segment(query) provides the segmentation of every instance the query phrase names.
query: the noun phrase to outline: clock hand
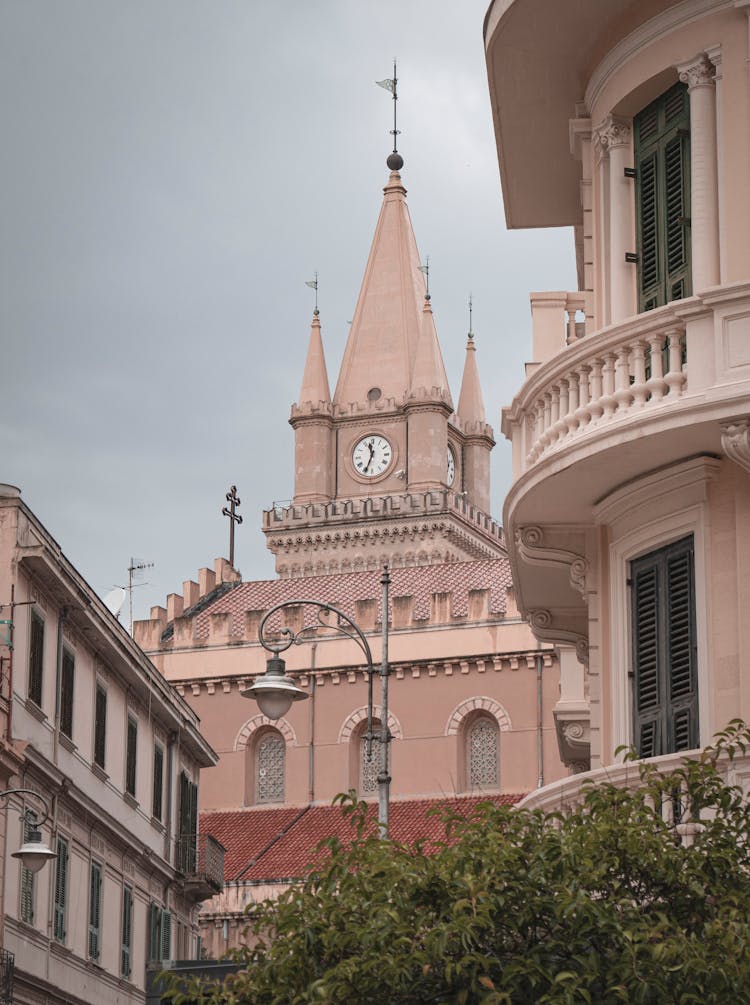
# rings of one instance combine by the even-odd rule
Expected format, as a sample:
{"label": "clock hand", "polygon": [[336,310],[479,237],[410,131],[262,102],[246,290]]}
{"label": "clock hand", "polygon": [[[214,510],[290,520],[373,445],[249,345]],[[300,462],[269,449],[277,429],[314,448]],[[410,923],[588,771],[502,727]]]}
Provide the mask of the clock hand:
{"label": "clock hand", "polygon": [[369,446],[369,452],[370,450],[368,461],[364,469],[364,473],[367,472],[373,460],[374,456],[374,447],[372,443],[367,445]]}

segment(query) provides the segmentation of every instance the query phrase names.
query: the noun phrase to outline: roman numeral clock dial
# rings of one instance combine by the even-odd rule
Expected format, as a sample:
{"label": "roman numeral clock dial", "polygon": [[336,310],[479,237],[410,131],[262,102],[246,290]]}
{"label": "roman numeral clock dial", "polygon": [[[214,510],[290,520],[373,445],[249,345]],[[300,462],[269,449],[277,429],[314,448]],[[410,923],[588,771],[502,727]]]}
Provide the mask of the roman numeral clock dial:
{"label": "roman numeral clock dial", "polygon": [[355,444],[352,454],[352,461],[355,471],[360,475],[366,477],[374,477],[385,472],[391,463],[392,457],[392,449],[388,440],[384,436],[372,434],[364,437]]}

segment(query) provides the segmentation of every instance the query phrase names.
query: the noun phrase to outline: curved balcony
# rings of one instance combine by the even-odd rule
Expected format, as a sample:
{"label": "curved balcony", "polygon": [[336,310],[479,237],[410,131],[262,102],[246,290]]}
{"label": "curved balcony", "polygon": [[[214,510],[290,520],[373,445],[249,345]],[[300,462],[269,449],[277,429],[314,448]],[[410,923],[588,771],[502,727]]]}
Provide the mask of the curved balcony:
{"label": "curved balcony", "polygon": [[532,371],[510,408],[503,410],[503,431],[513,444],[514,482],[506,501],[504,525],[507,533],[522,526],[550,523],[590,524],[592,507],[615,488],[661,466],[698,454],[726,453],[727,428],[750,412],[750,283],[720,288],[637,316],[566,344],[561,330],[561,350],[545,363],[530,366]]}
{"label": "curved balcony", "polygon": [[[660,774],[667,773],[679,768],[687,760],[696,760],[700,755],[702,750],[695,750],[671,754],[645,760],[614,764],[606,767],[574,775],[550,784],[531,793],[518,803],[519,808],[568,814],[582,805],[586,787],[598,784],[609,784],[621,789],[637,789],[641,787],[640,768],[642,764],[654,766]],[[737,786],[746,797],[750,791],[750,755],[738,755],[731,759],[725,753],[717,760],[717,769],[723,781],[730,786]],[[679,806],[679,801],[665,800],[662,809],[665,818],[674,819],[675,805]],[[686,823],[682,826],[689,830],[690,825]]]}

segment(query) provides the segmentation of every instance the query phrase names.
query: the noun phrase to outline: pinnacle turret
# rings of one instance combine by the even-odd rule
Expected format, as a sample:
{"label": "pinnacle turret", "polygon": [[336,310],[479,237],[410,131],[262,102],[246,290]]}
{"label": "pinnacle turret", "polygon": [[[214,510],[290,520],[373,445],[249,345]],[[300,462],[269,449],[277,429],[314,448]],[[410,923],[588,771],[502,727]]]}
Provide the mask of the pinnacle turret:
{"label": "pinnacle turret", "polygon": [[330,403],[331,397],[322,341],[319,313],[316,307],[313,316],[307,355],[298,402],[301,408],[306,402],[311,402],[314,406],[321,402]]}
{"label": "pinnacle turret", "polygon": [[429,294],[425,294],[422,312],[421,330],[417,348],[411,384],[411,397],[426,393],[428,398],[437,397],[452,407],[452,402],[445,368],[434,322]]}
{"label": "pinnacle turret", "polygon": [[476,349],[473,333],[470,333],[467,341],[465,362],[458,404],[457,415],[464,425],[475,423],[486,424],[485,412],[476,359]]}

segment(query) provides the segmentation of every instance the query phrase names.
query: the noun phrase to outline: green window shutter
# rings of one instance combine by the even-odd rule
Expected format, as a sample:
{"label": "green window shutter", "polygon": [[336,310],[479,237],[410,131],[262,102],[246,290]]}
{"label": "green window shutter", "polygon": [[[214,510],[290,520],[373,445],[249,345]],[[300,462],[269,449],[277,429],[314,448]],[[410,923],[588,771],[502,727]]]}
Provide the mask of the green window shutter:
{"label": "green window shutter", "polygon": [[633,643],[633,682],[634,740],[639,756],[647,757],[694,748],[699,743],[696,645],[693,540],[691,536],[641,558],[631,564],[631,612]]}
{"label": "green window shutter", "polygon": [[[35,873],[21,865],[20,877],[19,919],[28,924],[33,924],[34,918],[35,884]],[[24,818],[23,829],[24,843],[29,842],[33,828],[30,822]]]}
{"label": "green window shutter", "polygon": [[137,721],[128,716],[127,725],[126,756],[126,777],[125,782],[126,792],[135,798],[136,790],[137,750]]}
{"label": "green window shutter", "polygon": [[121,944],[121,975],[124,977],[129,977],[131,973],[132,918],[133,900],[133,895],[130,887],[124,885],[123,889],[122,912],[122,923],[121,927],[122,931]]}
{"label": "green window shutter", "polygon": [[98,960],[100,955],[101,896],[102,884],[102,868],[100,864],[92,861],[90,869],[89,925],[88,932],[88,954],[91,959]]}
{"label": "green window shutter", "polygon": [[639,312],[691,295],[690,254],[690,173],[689,100],[686,85],[677,84],[636,116],[634,120],[636,218],[637,223]]}
{"label": "green window shutter", "polygon": [[28,696],[39,708],[42,704],[43,667],[44,649],[44,620],[33,610],[31,611],[29,668],[28,689]]}
{"label": "green window shutter", "polygon": [[62,662],[60,708],[60,731],[71,740],[73,739],[74,693],[75,662],[74,657],[68,650],[64,650]]}
{"label": "green window shutter", "polygon": [[99,685],[96,687],[95,710],[94,753],[94,761],[101,768],[105,768],[106,738],[107,694],[106,689]]}
{"label": "green window shutter", "polygon": [[159,958],[163,961],[167,961],[171,959],[171,913],[167,910],[161,910],[161,927],[160,954]]}
{"label": "green window shutter", "polygon": [[160,959],[160,930],[161,912],[157,905],[153,902],[149,904],[148,941],[148,959],[152,961]]}
{"label": "green window shutter", "polygon": [[54,938],[59,942],[64,942],[66,935],[65,926],[68,877],[68,844],[65,839],[58,837],[57,844],[57,851],[55,885],[54,922]]}
{"label": "green window shutter", "polygon": [[180,775],[179,786],[179,830],[176,861],[176,867],[182,872],[189,875],[194,874],[196,870],[197,827],[197,785],[191,782],[186,772],[182,771]]}
{"label": "green window shutter", "polygon": [[164,752],[161,746],[155,744],[154,751],[153,774],[153,785],[152,816],[157,820],[162,820],[163,779],[163,774]]}

